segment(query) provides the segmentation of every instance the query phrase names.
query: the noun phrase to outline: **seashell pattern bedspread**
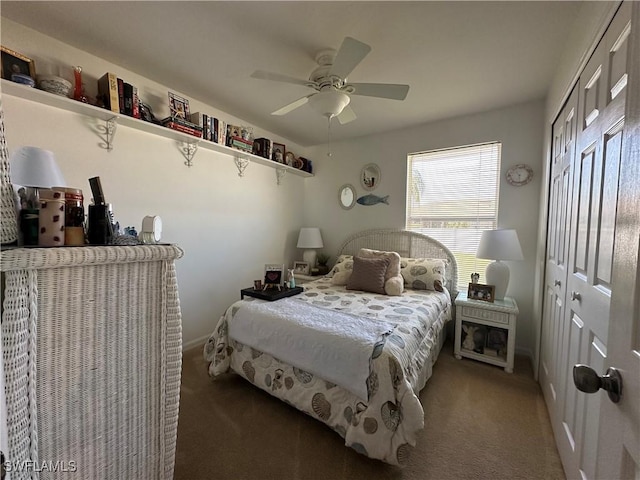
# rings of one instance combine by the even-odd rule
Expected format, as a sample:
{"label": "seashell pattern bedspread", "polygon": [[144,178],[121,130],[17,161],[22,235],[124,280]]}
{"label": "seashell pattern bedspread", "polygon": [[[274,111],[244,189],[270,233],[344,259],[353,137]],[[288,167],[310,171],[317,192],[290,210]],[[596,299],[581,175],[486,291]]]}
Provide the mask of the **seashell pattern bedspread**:
{"label": "seashell pattern bedspread", "polygon": [[401,465],[405,463],[416,440],[416,433],[424,427],[424,412],[417,395],[421,382],[423,368],[430,368],[430,356],[437,347],[437,338],[447,321],[451,319],[451,301],[448,293],[420,290],[407,290],[400,296],[389,296],[350,290],[332,284],[329,278],[322,278],[304,285],[306,291],[292,298],[321,308],[342,311],[360,316],[380,319],[393,324],[395,328],[372,345],[367,383],[368,401],[364,401],[352,393],[318,376],[282,362],[278,358],[242,344],[228,337],[229,326],[241,302],[261,300],[247,299],[234,303],[220,319],[204,348],[204,357],[209,363],[209,375],[214,377],[233,370],[260,388],[330,426],[344,438],[346,445],[365,455],[393,464]]}

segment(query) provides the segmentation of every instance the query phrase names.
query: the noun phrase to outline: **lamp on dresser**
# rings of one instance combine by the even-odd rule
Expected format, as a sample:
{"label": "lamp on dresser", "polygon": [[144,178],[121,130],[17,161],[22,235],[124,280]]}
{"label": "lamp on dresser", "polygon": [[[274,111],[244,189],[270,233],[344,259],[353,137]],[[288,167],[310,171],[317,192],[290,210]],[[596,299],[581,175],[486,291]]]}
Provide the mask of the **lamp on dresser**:
{"label": "lamp on dresser", "polygon": [[504,299],[507,289],[509,281],[510,273],[508,265],[502,261],[515,260],[523,260],[523,255],[518,237],[516,231],[512,229],[500,229],[496,230],[487,230],[482,233],[476,256],[478,258],[496,260],[487,266],[485,274],[486,279],[486,283],[495,286],[495,291],[494,298],[498,300]]}
{"label": "lamp on dresser", "polygon": [[303,227],[300,231],[297,244],[297,248],[304,248],[305,250],[303,254],[303,261],[309,263],[309,268],[314,268],[316,264],[317,253],[315,249],[323,248],[323,240],[319,228],[315,227]]}
{"label": "lamp on dresser", "polygon": [[38,189],[43,188],[49,188],[66,185],[65,179],[56,162],[53,152],[36,147],[30,146],[24,146],[17,149],[11,156],[10,161],[12,184],[25,187],[25,199],[26,203],[23,207],[36,209],[39,208],[39,198]]}
{"label": "lamp on dresser", "polygon": [[13,184],[23,187],[18,192],[20,199],[19,225],[20,235],[20,244],[25,245],[38,245],[40,197],[39,190],[66,185],[62,172],[56,162],[53,152],[32,146],[22,146],[11,155],[10,160],[11,177]]}

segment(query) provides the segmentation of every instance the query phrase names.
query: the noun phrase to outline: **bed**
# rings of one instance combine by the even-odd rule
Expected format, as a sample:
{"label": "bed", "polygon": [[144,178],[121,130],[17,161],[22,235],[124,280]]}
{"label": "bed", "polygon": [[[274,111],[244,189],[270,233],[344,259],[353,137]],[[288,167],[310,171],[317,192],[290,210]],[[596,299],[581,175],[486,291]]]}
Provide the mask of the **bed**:
{"label": "bed", "polygon": [[234,372],[265,391],[326,424],[343,437],[346,445],[367,456],[395,465],[405,464],[416,441],[417,434],[424,426],[424,411],[418,396],[430,376],[446,336],[445,324],[454,317],[452,301],[456,297],[457,267],[453,255],[446,246],[428,236],[403,230],[368,230],[350,236],[340,248],[337,259],[344,262],[365,249],[398,253],[405,265],[418,259],[436,259],[445,266],[441,291],[410,288],[420,283],[405,283],[404,292],[398,296],[352,290],[332,282],[337,266],[327,275],[304,285],[304,293],[272,303],[248,297],[231,305],[220,319],[204,348],[204,356],[209,365],[209,375],[215,378],[228,372]]}

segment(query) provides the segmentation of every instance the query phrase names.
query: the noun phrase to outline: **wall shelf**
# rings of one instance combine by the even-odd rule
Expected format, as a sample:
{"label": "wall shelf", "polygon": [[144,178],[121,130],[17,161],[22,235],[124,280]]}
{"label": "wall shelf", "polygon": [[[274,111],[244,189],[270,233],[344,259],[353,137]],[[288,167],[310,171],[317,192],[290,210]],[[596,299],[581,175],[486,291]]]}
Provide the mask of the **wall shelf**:
{"label": "wall shelf", "polygon": [[[235,149],[152,123],[120,114],[101,108],[20,84],[2,78],[1,83],[1,93],[60,109],[98,119],[105,122],[105,148],[109,150],[113,149],[113,140],[116,124],[173,140],[182,144],[198,146],[196,150],[203,149],[213,151],[231,156],[235,159],[243,159],[273,168],[278,172],[286,172],[303,177],[313,177],[313,174],[261,157]],[[185,164],[191,166],[195,150]],[[282,173],[277,176],[281,178]]]}

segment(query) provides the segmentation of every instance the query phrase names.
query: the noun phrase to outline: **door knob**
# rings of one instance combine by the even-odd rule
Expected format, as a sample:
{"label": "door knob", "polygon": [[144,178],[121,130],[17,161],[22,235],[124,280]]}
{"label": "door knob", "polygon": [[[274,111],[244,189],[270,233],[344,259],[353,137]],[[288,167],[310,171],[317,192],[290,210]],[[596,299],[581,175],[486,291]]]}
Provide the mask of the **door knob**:
{"label": "door knob", "polygon": [[577,292],[573,291],[571,293],[571,300],[575,300],[580,301],[581,299],[581,294]]}
{"label": "door knob", "polygon": [[581,391],[587,393],[595,393],[601,388],[607,391],[610,399],[613,403],[618,403],[622,395],[622,377],[618,370],[614,368],[609,368],[604,376],[599,376],[592,368],[587,365],[578,364],[573,366],[573,377],[575,386]]}
{"label": "door knob", "polygon": [[561,285],[561,281],[559,280],[555,280],[554,282],[554,286],[559,286]]}

